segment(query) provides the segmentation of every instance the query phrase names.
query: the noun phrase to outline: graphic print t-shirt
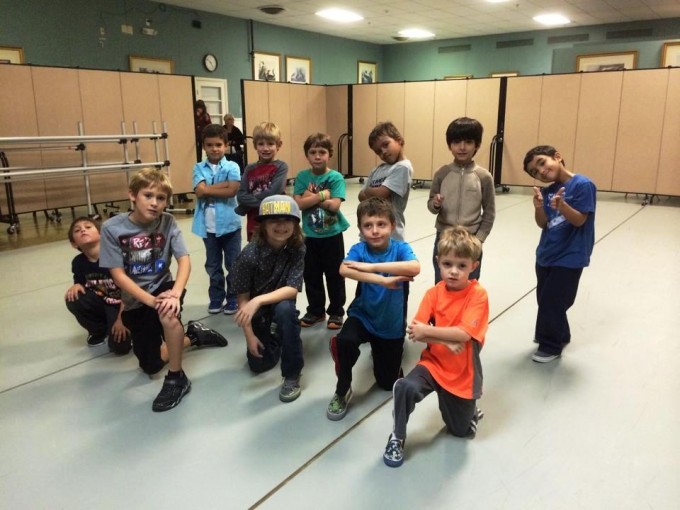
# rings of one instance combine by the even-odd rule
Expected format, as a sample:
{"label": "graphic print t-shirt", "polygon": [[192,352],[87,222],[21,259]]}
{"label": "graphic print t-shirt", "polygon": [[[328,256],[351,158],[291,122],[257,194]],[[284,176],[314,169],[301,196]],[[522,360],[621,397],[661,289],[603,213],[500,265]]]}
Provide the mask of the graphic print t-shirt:
{"label": "graphic print t-shirt", "polygon": [[107,304],[114,305],[120,305],[121,299],[121,291],[115,284],[108,269],[100,267],[99,263],[90,261],[82,252],[72,260],[73,283],[82,285],[87,290],[91,290]]}

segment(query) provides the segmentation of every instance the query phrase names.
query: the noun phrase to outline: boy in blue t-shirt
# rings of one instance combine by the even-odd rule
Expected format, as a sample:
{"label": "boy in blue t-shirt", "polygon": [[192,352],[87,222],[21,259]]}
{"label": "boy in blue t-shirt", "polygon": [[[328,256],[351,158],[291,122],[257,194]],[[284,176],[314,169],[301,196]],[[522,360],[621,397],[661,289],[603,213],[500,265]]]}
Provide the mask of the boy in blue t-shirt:
{"label": "boy in blue t-shirt", "polygon": [[[299,172],[295,179],[294,192],[294,199],[302,211],[302,222],[306,248],[304,267],[304,281],[308,303],[307,312],[300,320],[302,327],[309,327],[326,319],[326,310],[329,317],[327,323],[328,329],[340,329],[343,324],[344,308],[346,297],[344,278],[338,273],[345,254],[343,232],[349,227],[349,223],[340,210],[341,205],[345,198],[345,182],[343,176],[335,170],[328,168],[329,159],[333,153],[333,147],[329,134],[317,133],[309,136],[304,144],[304,150],[311,168]],[[325,310],[324,274],[328,288],[329,306]]]}
{"label": "boy in blue t-shirt", "polygon": [[[206,257],[205,268],[209,276],[209,313],[216,314],[223,310],[228,315],[236,313],[238,307],[236,294],[233,288],[232,266],[241,249],[241,217],[234,212],[237,206],[236,195],[240,185],[240,171],[237,164],[226,159],[225,154],[228,146],[226,131],[222,125],[210,124],[203,131],[203,147],[207,155],[207,159],[195,165],[193,171],[193,186],[197,199],[192,228],[192,232],[202,238],[206,249]],[[225,293],[225,274],[222,265],[227,271]]]}
{"label": "boy in blue t-shirt", "polygon": [[562,155],[552,146],[538,146],[527,152],[523,164],[524,170],[535,179],[551,185],[541,189],[534,186],[533,204],[535,211],[535,221],[542,231],[536,254],[537,291],[538,311],[535,333],[535,341],[539,347],[532,357],[533,361],[541,363],[551,362],[559,357],[571,338],[567,311],[574,303],[583,268],[589,265],[594,243],[594,226],[596,203],[596,188],[593,182],[585,176],[572,173],[566,169]]}
{"label": "boy in blue t-shirt", "polygon": [[373,196],[359,204],[357,211],[358,222],[363,239],[352,247],[340,268],[341,276],[359,281],[356,296],[348,309],[348,318],[337,337],[331,338],[330,347],[338,379],[335,393],[327,409],[327,418],[334,421],[344,418],[351,395],[352,369],[360,354],[359,345],[370,341],[372,353],[375,379],[380,388],[391,392],[394,383],[400,375],[403,350],[405,317],[405,285],[420,273],[420,266],[409,244],[391,238],[396,223],[394,210],[387,200]]}

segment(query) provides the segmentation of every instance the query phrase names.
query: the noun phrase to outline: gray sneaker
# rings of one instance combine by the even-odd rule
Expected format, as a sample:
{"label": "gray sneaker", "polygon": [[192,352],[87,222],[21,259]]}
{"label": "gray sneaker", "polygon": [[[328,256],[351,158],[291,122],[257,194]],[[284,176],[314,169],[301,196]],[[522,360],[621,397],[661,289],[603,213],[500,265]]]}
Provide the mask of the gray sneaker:
{"label": "gray sneaker", "polygon": [[343,398],[336,393],[334,395],[328,406],[327,411],[327,418],[332,421],[338,421],[344,418],[347,412],[349,402],[351,398],[352,394],[352,389],[350,388]]}
{"label": "gray sneaker", "polygon": [[301,393],[300,380],[300,375],[293,377],[285,378],[280,389],[279,396],[280,400],[287,403],[295,400],[299,397]]}

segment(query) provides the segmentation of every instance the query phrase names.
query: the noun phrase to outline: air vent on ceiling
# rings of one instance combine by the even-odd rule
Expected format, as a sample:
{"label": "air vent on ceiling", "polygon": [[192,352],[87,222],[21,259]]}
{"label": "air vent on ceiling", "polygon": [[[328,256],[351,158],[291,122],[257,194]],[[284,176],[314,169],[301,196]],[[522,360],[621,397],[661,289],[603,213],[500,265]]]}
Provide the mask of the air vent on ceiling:
{"label": "air vent on ceiling", "polygon": [[438,49],[438,53],[449,53],[465,51],[469,51],[471,50],[471,46],[470,44],[466,44],[464,45],[447,46],[439,47]]}
{"label": "air vent on ceiling", "polygon": [[534,43],[534,39],[521,39],[520,40],[498,41],[496,44],[496,49],[509,48],[527,46],[532,46]]}
{"label": "air vent on ceiling", "polygon": [[277,5],[267,5],[263,6],[257,7],[257,9],[264,13],[271,15],[276,15],[284,11],[284,7]]}
{"label": "air vent on ceiling", "polygon": [[570,43],[573,42],[584,42],[589,40],[589,34],[579,34],[556,36],[550,36],[547,40],[548,44]]}
{"label": "air vent on ceiling", "polygon": [[623,39],[643,37],[649,37],[653,35],[653,30],[650,28],[643,29],[626,30],[606,32],[606,40],[617,39]]}

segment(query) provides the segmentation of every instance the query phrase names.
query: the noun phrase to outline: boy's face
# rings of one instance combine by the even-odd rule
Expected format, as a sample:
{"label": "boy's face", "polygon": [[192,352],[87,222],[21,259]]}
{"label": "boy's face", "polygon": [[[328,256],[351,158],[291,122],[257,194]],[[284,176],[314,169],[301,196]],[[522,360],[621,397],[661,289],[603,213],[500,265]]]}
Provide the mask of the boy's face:
{"label": "boy's face", "polygon": [[130,191],[129,196],[130,200],[134,203],[134,209],[129,218],[134,222],[140,224],[149,224],[158,218],[166,207],[168,200],[168,195],[156,186],[150,186],[141,189],[135,194]]}
{"label": "boy's face", "polygon": [[100,234],[96,227],[92,222],[86,221],[79,221],[74,226],[72,232],[73,241],[72,246],[75,248],[81,249],[86,246],[99,243],[100,239]]}
{"label": "boy's face", "polygon": [[395,226],[386,216],[365,216],[361,218],[360,226],[360,230],[366,242],[373,251],[384,251],[388,246],[390,241],[390,237]]}
{"label": "boy's face", "polygon": [[561,156],[557,151],[553,157],[546,155],[535,155],[531,161],[527,165],[527,173],[539,181],[546,183],[551,183],[559,180],[563,169],[562,160]]}
{"label": "boy's face", "polygon": [[206,137],[203,142],[203,147],[206,152],[209,161],[214,164],[218,163],[224,155],[227,147],[224,141],[221,137]]}
{"label": "boy's face", "polygon": [[312,170],[316,173],[323,173],[327,170],[328,163],[330,156],[329,152],[326,148],[318,146],[313,146],[308,150],[307,155],[308,162],[310,163]]}
{"label": "boy's face", "polygon": [[471,162],[479,147],[474,140],[455,140],[449,146],[449,148],[454,157],[454,162],[462,166],[466,165]]}
{"label": "boy's face", "polygon": [[274,217],[269,219],[264,220],[264,227],[267,238],[267,243],[275,249],[279,249],[286,245],[293,233],[295,225],[295,220],[282,217],[278,218]]}
{"label": "boy's face", "polygon": [[479,262],[475,262],[470,258],[457,257],[452,253],[436,257],[438,264],[441,278],[445,283],[448,290],[462,290],[466,288],[468,284],[469,274],[478,267]]}
{"label": "boy's face", "polygon": [[267,163],[274,160],[282,144],[282,141],[277,142],[270,140],[266,140],[262,139],[255,142],[255,147],[258,154],[259,161],[263,163]]}
{"label": "boy's face", "polygon": [[393,164],[403,159],[403,142],[398,141],[386,135],[382,135],[377,138],[372,148],[382,161],[389,164]]}

